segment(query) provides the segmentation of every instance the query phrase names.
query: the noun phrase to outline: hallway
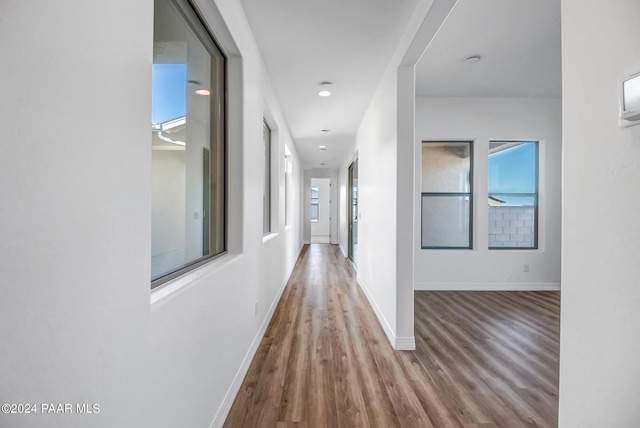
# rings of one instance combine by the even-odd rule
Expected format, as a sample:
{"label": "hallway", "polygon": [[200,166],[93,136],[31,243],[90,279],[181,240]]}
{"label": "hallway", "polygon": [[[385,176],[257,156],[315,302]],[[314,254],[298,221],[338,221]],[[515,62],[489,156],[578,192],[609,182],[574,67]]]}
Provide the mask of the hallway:
{"label": "hallway", "polygon": [[354,272],[335,245],[315,244],[304,248],[226,421],[225,427],[277,427],[281,426],[328,427],[481,427],[557,426],[559,309],[559,293],[555,292],[474,292],[416,292],[416,352],[399,352],[392,349],[364,295],[357,285]]}

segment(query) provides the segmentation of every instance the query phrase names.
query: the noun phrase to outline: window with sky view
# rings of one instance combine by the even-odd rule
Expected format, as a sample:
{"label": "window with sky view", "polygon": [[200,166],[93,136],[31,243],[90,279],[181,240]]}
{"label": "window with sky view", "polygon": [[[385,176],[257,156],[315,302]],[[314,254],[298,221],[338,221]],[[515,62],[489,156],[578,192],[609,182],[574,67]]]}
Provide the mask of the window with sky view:
{"label": "window with sky view", "polygon": [[496,249],[528,249],[537,248],[537,216],[538,194],[538,143],[534,141],[491,141],[489,145],[488,168],[489,242],[489,248]]}

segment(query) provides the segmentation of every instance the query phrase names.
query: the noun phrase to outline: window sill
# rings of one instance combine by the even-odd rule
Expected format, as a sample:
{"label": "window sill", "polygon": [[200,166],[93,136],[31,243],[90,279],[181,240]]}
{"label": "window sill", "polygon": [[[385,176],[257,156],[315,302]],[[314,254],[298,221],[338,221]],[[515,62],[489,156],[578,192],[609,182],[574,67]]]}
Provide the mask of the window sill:
{"label": "window sill", "polygon": [[231,254],[225,254],[206,263],[194,269],[151,290],[150,297],[150,303],[151,307],[157,305],[180,292],[193,283],[206,276],[211,275],[242,258],[242,254],[229,255]]}
{"label": "window sill", "polygon": [[273,232],[267,235],[263,236],[263,244],[271,240],[272,240],[280,234]]}

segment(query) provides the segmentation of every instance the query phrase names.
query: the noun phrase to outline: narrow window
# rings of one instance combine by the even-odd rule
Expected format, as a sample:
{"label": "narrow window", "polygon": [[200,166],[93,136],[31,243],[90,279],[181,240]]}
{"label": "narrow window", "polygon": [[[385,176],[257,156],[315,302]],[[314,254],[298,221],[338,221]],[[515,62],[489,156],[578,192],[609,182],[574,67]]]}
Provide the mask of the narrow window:
{"label": "narrow window", "polygon": [[472,142],[422,142],[422,230],[421,245],[423,249],[432,249],[437,248],[452,249],[461,248],[465,249],[472,248],[472,148]]}
{"label": "narrow window", "polygon": [[285,226],[291,226],[291,216],[292,203],[290,194],[293,190],[292,184],[293,176],[293,157],[290,151],[286,145],[285,148],[285,156],[284,160],[285,170],[285,178],[284,182],[285,188]]}
{"label": "narrow window", "polygon": [[263,203],[263,234],[266,235],[271,232],[271,130],[265,119],[263,122],[264,163],[264,180]]}
{"label": "narrow window", "polygon": [[311,187],[311,197],[310,214],[310,218],[312,223],[319,223],[319,187]]}
{"label": "narrow window", "polygon": [[538,143],[527,141],[491,141],[489,145],[488,166],[489,244],[489,249],[535,249],[539,246],[537,242],[538,192]]}
{"label": "narrow window", "polygon": [[152,217],[151,279],[153,288],[203,263],[226,250],[226,159],[225,126],[225,58],[196,13],[185,0],[154,0],[154,41],[152,75],[152,113],[151,122],[152,144]]}

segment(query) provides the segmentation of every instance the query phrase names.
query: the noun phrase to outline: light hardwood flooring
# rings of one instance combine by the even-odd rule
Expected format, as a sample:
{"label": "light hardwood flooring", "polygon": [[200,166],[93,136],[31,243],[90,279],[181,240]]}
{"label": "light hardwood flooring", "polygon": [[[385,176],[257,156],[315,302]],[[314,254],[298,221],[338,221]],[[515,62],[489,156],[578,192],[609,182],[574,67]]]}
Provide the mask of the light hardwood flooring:
{"label": "light hardwood flooring", "polygon": [[393,351],[368,302],[356,283],[354,270],[344,259],[337,246],[316,244],[305,246],[225,423],[225,427],[410,427],[557,427],[559,323],[560,292],[415,292],[416,352]]}

